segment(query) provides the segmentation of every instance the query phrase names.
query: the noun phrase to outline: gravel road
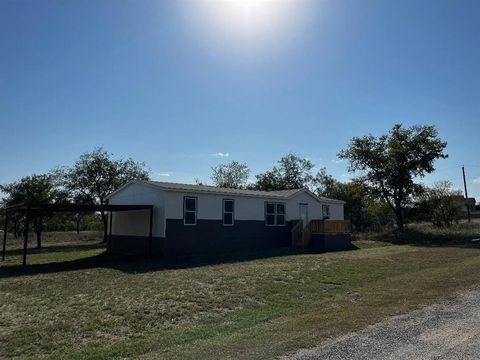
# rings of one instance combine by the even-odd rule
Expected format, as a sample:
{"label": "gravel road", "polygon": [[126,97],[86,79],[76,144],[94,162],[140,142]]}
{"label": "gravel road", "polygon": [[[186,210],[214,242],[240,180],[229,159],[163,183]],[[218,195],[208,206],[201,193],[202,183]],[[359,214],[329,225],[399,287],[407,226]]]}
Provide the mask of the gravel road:
{"label": "gravel road", "polygon": [[397,316],[362,330],[328,342],[317,348],[301,350],[294,354],[283,358],[290,360],[310,360],[317,359],[328,360],[367,359],[371,360],[382,359],[398,360],[441,359],[480,359],[480,290],[475,290],[453,300],[430,306],[406,315]]}

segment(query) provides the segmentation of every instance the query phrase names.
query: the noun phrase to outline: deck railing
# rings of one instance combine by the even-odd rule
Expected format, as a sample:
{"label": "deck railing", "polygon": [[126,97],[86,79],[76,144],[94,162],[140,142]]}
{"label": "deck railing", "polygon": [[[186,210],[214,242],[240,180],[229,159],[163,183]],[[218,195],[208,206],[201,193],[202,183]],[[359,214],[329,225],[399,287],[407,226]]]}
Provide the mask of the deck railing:
{"label": "deck railing", "polygon": [[313,234],[334,234],[351,233],[351,222],[348,220],[311,220],[306,227],[303,226],[303,221],[298,221],[291,230],[292,234],[292,246],[307,246]]}
{"label": "deck railing", "polygon": [[351,222],[348,220],[312,220],[308,225],[308,230],[312,233],[347,233],[351,232]]}

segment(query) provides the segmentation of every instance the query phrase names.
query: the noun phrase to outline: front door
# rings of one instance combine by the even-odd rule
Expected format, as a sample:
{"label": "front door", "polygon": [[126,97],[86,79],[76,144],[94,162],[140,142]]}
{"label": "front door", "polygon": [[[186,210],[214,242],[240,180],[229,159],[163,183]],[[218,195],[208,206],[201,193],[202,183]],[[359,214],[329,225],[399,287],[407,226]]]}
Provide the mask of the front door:
{"label": "front door", "polygon": [[308,204],[300,203],[299,206],[299,219],[303,221],[303,225],[304,227],[307,226],[308,222]]}

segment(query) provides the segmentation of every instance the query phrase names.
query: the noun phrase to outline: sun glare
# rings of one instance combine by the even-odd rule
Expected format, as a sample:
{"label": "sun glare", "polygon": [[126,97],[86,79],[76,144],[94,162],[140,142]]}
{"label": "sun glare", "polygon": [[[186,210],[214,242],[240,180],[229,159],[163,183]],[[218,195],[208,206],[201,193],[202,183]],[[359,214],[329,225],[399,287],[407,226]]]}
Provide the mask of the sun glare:
{"label": "sun glare", "polygon": [[299,17],[299,11],[300,5],[305,2],[301,0],[198,0],[193,3],[196,5],[201,16],[202,27],[211,33],[211,37],[222,38],[230,42],[245,43],[261,45],[276,38],[280,38],[291,26]]}

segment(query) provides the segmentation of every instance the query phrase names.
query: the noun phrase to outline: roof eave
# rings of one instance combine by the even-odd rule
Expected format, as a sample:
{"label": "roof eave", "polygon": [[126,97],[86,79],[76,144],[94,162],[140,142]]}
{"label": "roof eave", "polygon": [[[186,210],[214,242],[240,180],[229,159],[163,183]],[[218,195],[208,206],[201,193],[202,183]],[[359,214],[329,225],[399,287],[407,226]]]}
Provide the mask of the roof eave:
{"label": "roof eave", "polygon": [[113,192],[106,197],[109,199],[117,194],[130,185],[135,183],[154,188],[160,189],[164,191],[174,192],[179,193],[196,193],[217,195],[232,196],[246,197],[270,199],[287,200],[291,199],[297,195],[301,192],[305,192],[306,193],[318,201],[323,202],[345,204],[345,202],[340,200],[324,198],[319,197],[309,190],[305,188],[299,189],[291,194],[287,195],[265,194],[251,194],[226,192],[217,190],[213,191],[201,189],[177,189],[164,186],[158,183],[148,181],[136,180],[132,180]]}

